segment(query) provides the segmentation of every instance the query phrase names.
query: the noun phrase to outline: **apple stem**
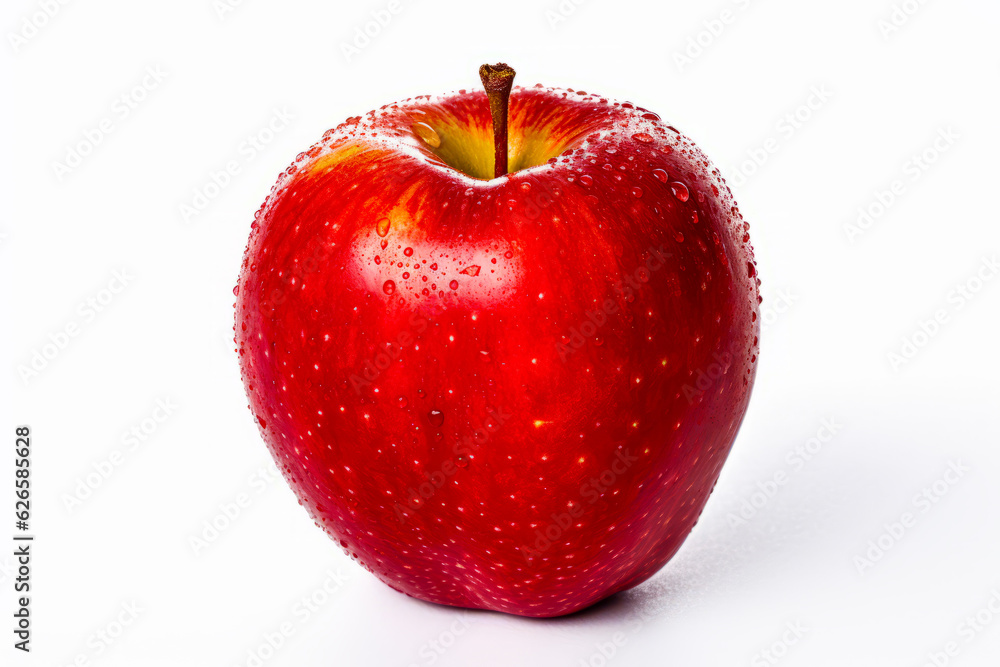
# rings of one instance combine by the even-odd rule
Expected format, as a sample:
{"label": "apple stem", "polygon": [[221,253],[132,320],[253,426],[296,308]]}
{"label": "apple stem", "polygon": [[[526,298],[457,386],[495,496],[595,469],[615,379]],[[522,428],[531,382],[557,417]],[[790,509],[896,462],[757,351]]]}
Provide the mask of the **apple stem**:
{"label": "apple stem", "polygon": [[516,72],[511,67],[504,63],[493,65],[484,64],[480,67],[479,72],[482,83],[485,88],[491,111],[493,129],[495,157],[494,166],[494,179],[508,173],[508,119],[509,97]]}

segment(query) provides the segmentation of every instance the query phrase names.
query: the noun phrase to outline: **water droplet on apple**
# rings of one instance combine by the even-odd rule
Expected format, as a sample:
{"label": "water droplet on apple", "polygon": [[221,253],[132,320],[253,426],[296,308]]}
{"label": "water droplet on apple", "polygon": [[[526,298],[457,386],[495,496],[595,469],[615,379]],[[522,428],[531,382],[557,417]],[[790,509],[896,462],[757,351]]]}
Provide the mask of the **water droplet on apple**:
{"label": "water droplet on apple", "polygon": [[459,467],[464,468],[469,465],[469,459],[465,456],[459,456],[456,460],[456,465]]}
{"label": "water droplet on apple", "polygon": [[235,287],[234,285],[233,292],[234,296],[238,296],[239,292],[239,287],[238,283]]}
{"label": "water droplet on apple", "polygon": [[672,193],[679,201],[684,202],[688,201],[690,195],[687,186],[678,181],[673,181],[670,186]]}
{"label": "water droplet on apple", "polygon": [[405,396],[400,396],[398,399],[398,403],[400,408],[406,408],[408,404],[408,402]]}
{"label": "water droplet on apple", "polygon": [[388,244],[389,243],[385,240],[382,240],[380,244],[380,246],[382,249],[386,249]]}
{"label": "water droplet on apple", "polygon": [[441,144],[441,139],[437,132],[428,124],[421,122],[416,122],[411,126],[416,135],[425,143],[432,148],[438,148]]}
{"label": "water droplet on apple", "polygon": [[412,256],[414,251],[412,247],[408,247],[404,249],[404,255],[408,257]]}
{"label": "water droplet on apple", "polygon": [[427,413],[427,417],[430,424],[435,427],[438,427],[442,426],[444,420],[444,416],[442,412],[436,409],[432,409]]}
{"label": "water droplet on apple", "polygon": [[593,178],[589,175],[584,174],[580,178],[580,183],[585,186],[590,186],[593,182]]}
{"label": "water droplet on apple", "polygon": [[655,121],[661,119],[659,115],[653,112],[646,112],[641,115],[641,118],[649,120],[653,120]]}
{"label": "water droplet on apple", "polygon": [[480,272],[481,267],[477,265],[471,265],[459,272],[462,274],[472,276],[478,276]]}
{"label": "water droplet on apple", "polygon": [[682,232],[678,231],[677,231],[674,236],[675,240],[679,243],[682,243],[684,240],[684,236]]}
{"label": "water droplet on apple", "polygon": [[395,292],[396,286],[395,282],[392,280],[386,280],[383,285],[383,290],[386,295],[391,295]]}
{"label": "water droplet on apple", "polygon": [[375,256],[374,261],[377,265],[380,265],[381,263],[381,257],[379,256]]}
{"label": "water droplet on apple", "polygon": [[651,143],[653,140],[652,136],[646,133],[639,133],[632,135],[632,139],[641,143]]}
{"label": "water droplet on apple", "polygon": [[377,221],[376,226],[376,230],[377,234],[381,237],[385,237],[388,233],[390,229],[391,223],[388,218],[382,218]]}
{"label": "water droplet on apple", "polygon": [[457,290],[459,285],[457,280],[451,280],[449,284],[449,288],[453,290]]}
{"label": "water droplet on apple", "polygon": [[666,171],[658,168],[652,171],[653,176],[663,183],[666,183],[668,179],[668,175]]}
{"label": "water droplet on apple", "polygon": [[529,182],[526,181],[521,183],[519,187],[522,191],[527,192],[531,189],[531,186]]}
{"label": "water droplet on apple", "polygon": [[632,188],[631,193],[633,196],[638,198],[642,197],[643,193],[642,187],[636,186]]}

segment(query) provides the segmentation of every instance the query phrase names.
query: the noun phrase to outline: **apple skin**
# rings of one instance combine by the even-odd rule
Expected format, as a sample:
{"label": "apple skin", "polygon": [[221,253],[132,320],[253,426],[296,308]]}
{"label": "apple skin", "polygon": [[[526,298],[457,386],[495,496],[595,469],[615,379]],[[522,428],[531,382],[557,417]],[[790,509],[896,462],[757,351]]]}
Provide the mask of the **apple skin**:
{"label": "apple skin", "polygon": [[582,92],[539,87],[514,89],[510,102],[510,174],[493,180],[490,112],[483,91],[418,97],[354,118],[328,133],[283,173],[255,217],[237,286],[235,338],[250,409],[279,468],[316,523],[367,569],[395,590],[435,603],[537,617],[569,614],[650,578],[678,551],[706,504],[747,409],[758,357],[759,285],[746,225],[718,171],[691,141],[644,109]]}

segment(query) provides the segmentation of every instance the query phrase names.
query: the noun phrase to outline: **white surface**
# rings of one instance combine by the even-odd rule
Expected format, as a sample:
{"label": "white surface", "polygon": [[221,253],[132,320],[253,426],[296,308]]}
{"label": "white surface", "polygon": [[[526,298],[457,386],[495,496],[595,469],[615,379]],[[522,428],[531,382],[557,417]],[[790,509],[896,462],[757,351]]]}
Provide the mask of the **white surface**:
{"label": "white surface", "polygon": [[[34,650],[29,657],[12,650],[10,556],[1,556],[3,665],[248,665],[248,653],[288,621],[294,634],[262,665],[922,665],[954,640],[958,653],[948,665],[996,665],[1000,658],[1000,612],[970,637],[966,623],[1000,591],[1000,276],[959,308],[949,292],[975,276],[984,258],[1000,258],[996,200],[1000,96],[997,89],[999,8],[994,1],[710,2],[563,1],[565,20],[550,26],[559,1],[510,0],[505,7],[459,0],[399,0],[399,12],[350,63],[340,50],[387,0],[356,3],[243,1],[221,19],[212,0],[138,4],[123,0],[68,2],[15,53],[8,36],[39,11],[40,2],[4,2],[1,263],[5,353],[1,428],[12,446],[14,424],[34,427]],[[466,613],[413,601],[390,590],[353,564],[312,524],[282,480],[253,476],[269,459],[248,411],[231,342],[232,291],[253,212],[295,154],[345,118],[417,94],[475,86],[480,62],[510,62],[523,85],[538,81],[635,101],[673,121],[715,160],[750,223],[766,300],[760,369],[747,420],[702,520],[676,558],[647,584],[583,614],[542,622],[489,613]],[[69,512],[62,499],[166,398],[178,406],[79,508]],[[23,383],[16,370],[55,333],[74,321],[82,327],[37,378]],[[251,500],[231,526],[197,556],[188,539],[242,492]],[[202,213],[185,225],[178,208],[235,159],[241,170]],[[948,318],[916,357],[894,370],[887,356],[942,308]],[[904,182],[898,199],[853,243],[844,229],[897,178]],[[907,510],[916,519],[883,557],[861,575],[854,562]],[[52,170],[106,116],[114,130],[60,181]],[[729,525],[744,501],[779,470],[788,478],[745,525]],[[785,457],[833,418],[838,432],[799,471]],[[673,57],[726,10],[729,19],[702,54],[680,68]],[[114,101],[142,81],[147,66],[167,74],[124,119]],[[916,180],[905,164],[950,127],[958,136]],[[956,462],[969,468],[926,512],[913,500]],[[240,144],[267,126],[277,108],[294,116],[268,145],[251,157]],[[136,601],[142,611],[111,645],[99,653],[95,633]],[[133,277],[90,322],[77,306],[100,294],[119,269]],[[1,540],[10,534],[11,453],[0,454]],[[307,616],[295,604],[321,588],[328,569],[347,579]],[[919,9],[888,38],[878,29],[895,2]],[[785,636],[787,622],[806,629],[770,662],[759,653]],[[771,154],[753,176],[737,178],[748,153],[769,147]],[[809,101],[814,89],[826,90],[796,131],[784,117]],[[623,640],[605,661],[596,645]]]}

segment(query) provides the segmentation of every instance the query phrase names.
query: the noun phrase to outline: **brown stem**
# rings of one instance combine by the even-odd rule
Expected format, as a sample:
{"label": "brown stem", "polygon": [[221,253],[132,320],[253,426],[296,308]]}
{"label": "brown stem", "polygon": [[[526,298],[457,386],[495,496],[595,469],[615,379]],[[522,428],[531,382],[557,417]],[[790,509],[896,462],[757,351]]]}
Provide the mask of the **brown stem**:
{"label": "brown stem", "polygon": [[516,72],[511,67],[501,62],[492,66],[487,64],[482,65],[479,70],[480,77],[487,94],[491,112],[494,138],[495,161],[494,166],[494,179],[508,173],[508,119],[509,97]]}

